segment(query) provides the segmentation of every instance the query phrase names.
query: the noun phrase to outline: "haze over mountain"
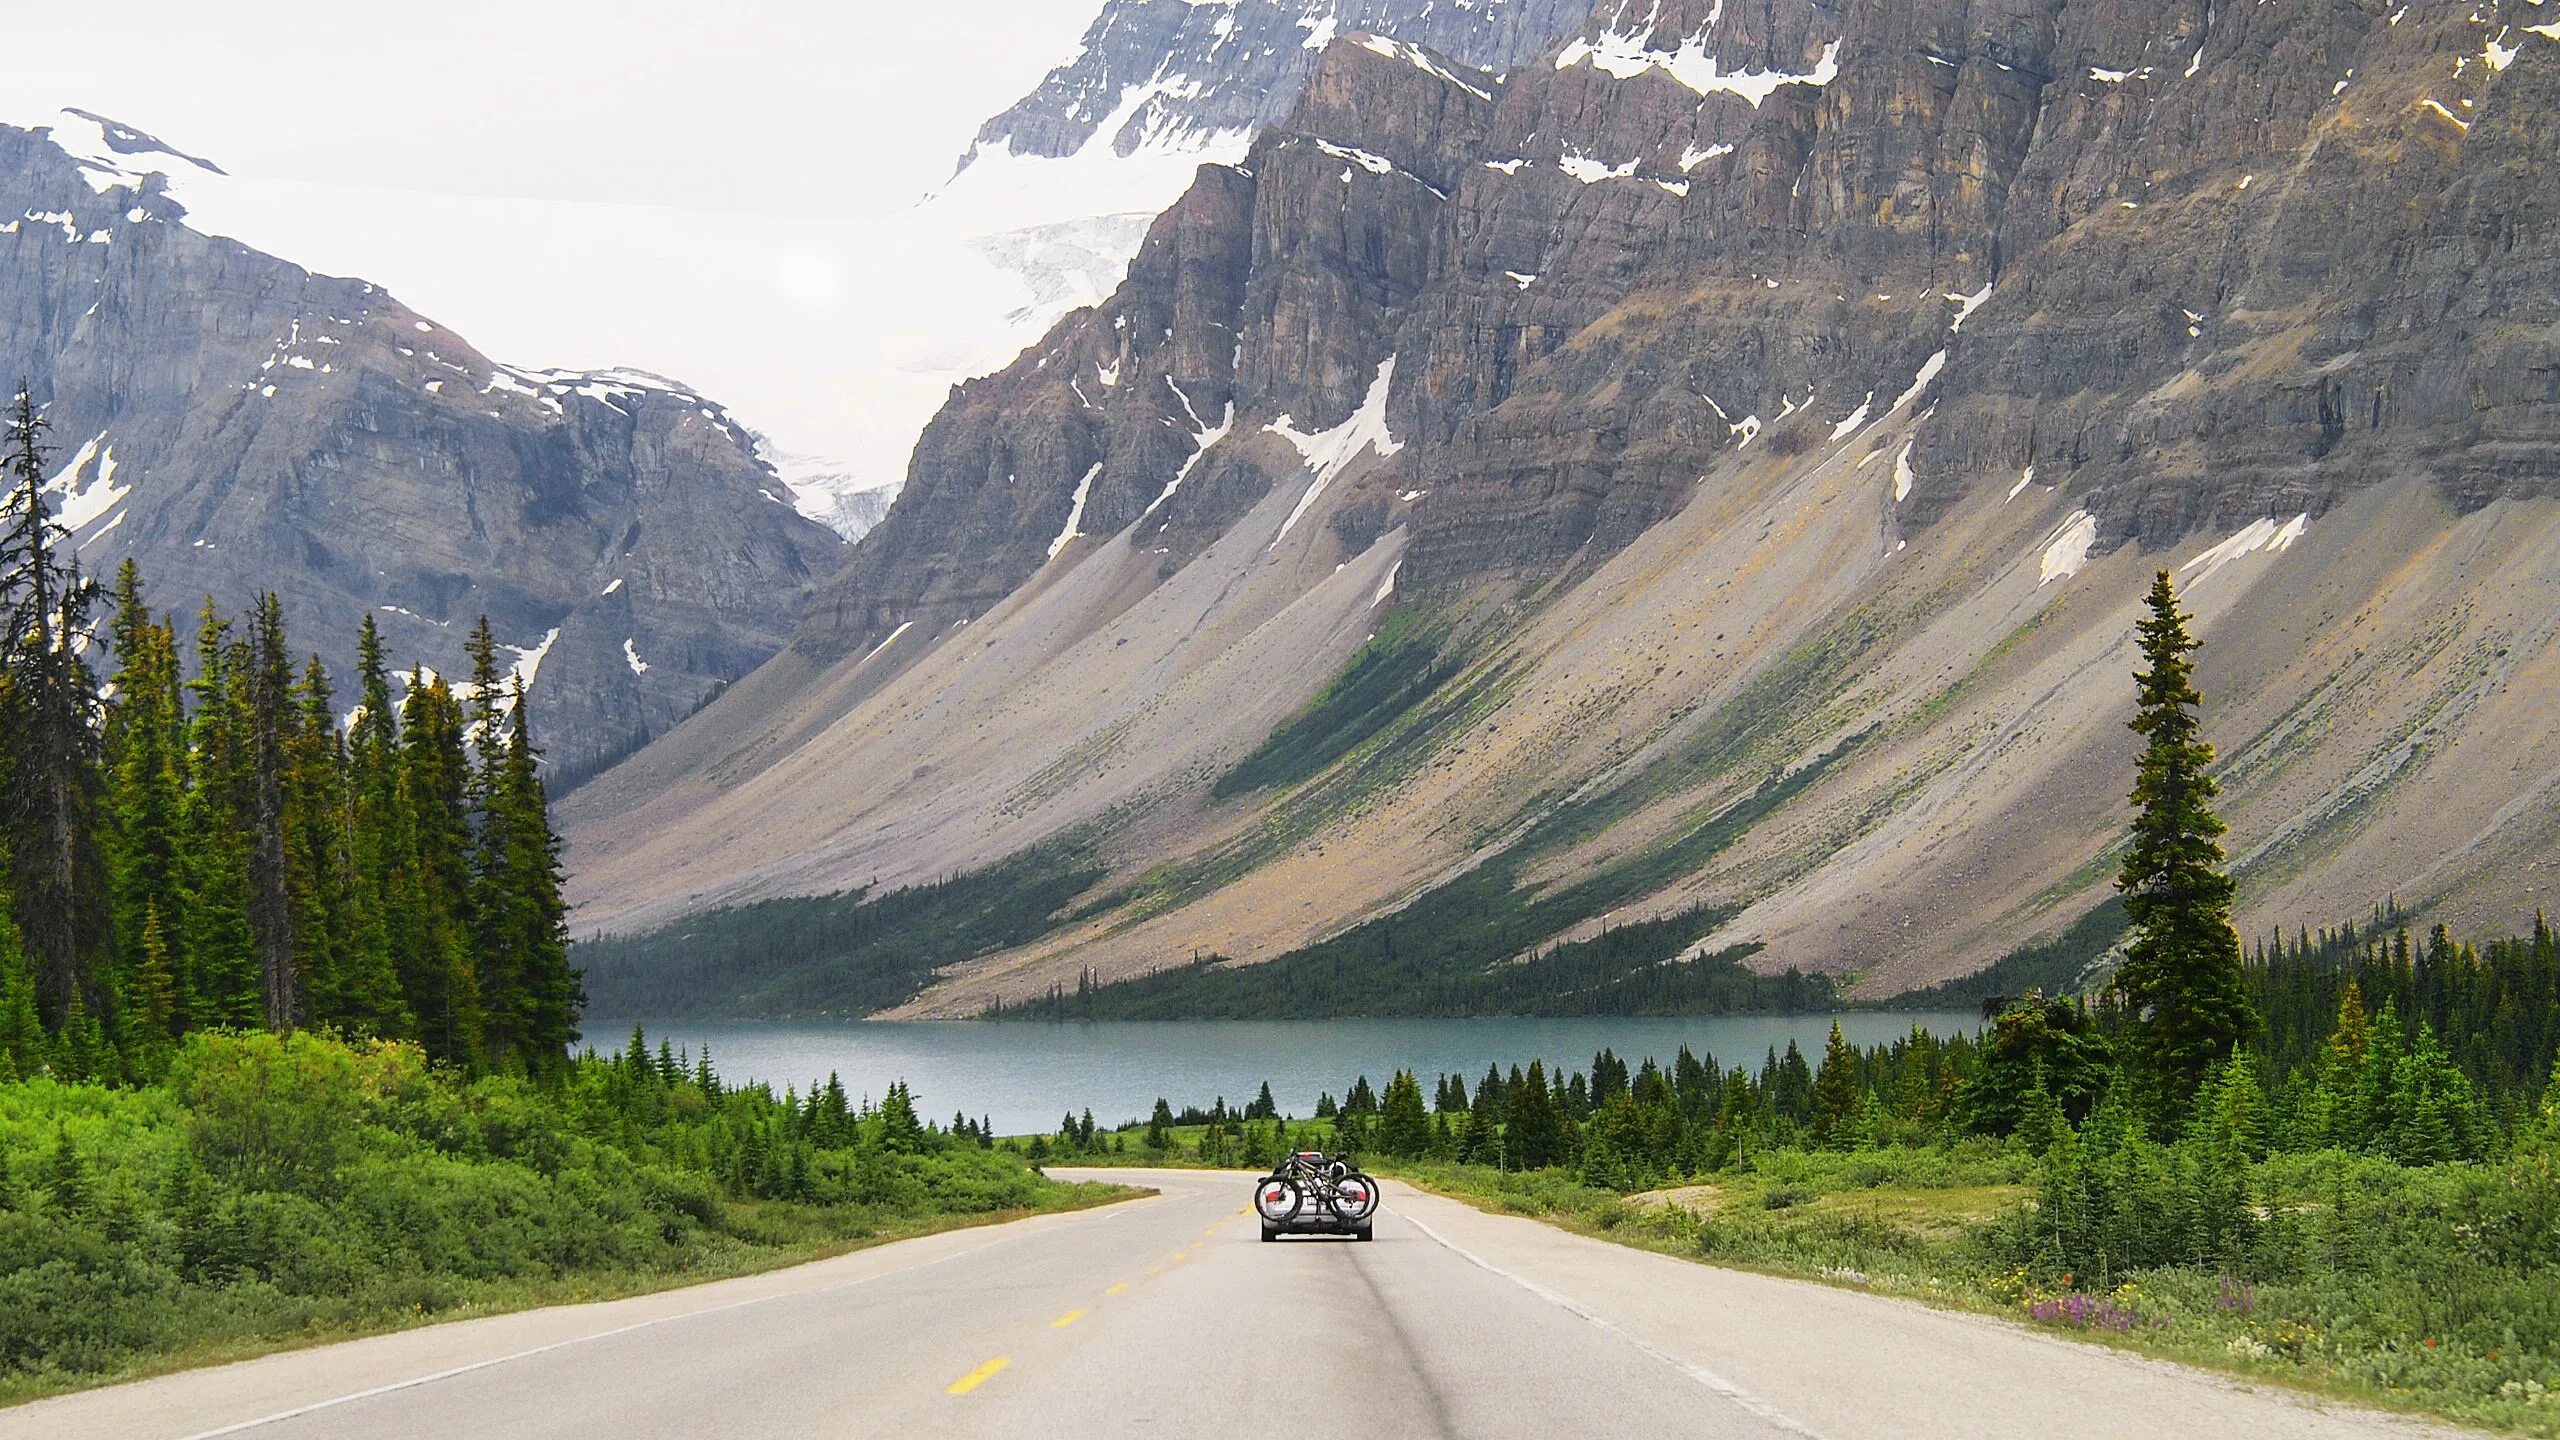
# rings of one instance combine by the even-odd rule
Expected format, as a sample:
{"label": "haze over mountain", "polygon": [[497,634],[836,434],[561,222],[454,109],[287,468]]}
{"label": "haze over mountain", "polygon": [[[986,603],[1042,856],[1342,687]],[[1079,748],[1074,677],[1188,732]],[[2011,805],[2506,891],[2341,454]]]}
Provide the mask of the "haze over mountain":
{"label": "haze over mountain", "polygon": [[[910,1010],[943,1015],[1214,955],[1265,962],[1472,884],[1519,914],[1517,952],[1666,914],[1697,917],[1688,945],[1761,944],[1752,964],[1840,973],[1879,995],[1963,972],[2088,917],[2107,895],[2130,761],[2130,625],[2152,571],[2173,568],[2197,613],[2247,926],[2326,924],[2392,896],[2428,915],[2508,927],[2546,899],[2560,785],[2560,211],[2547,172],[2560,127],[2560,16],[2543,4],[2018,0],[1608,1],[1532,60],[1490,69],[1374,35],[1334,37],[1293,111],[1158,220],[1118,292],[955,396],[926,431],[897,504],[819,594],[785,653],[571,806],[576,889],[588,925],[629,932],[732,902],[901,885],[1062,854],[1099,874],[1032,939],[1004,938],[938,976]],[[735,955],[741,988],[774,968]]]}

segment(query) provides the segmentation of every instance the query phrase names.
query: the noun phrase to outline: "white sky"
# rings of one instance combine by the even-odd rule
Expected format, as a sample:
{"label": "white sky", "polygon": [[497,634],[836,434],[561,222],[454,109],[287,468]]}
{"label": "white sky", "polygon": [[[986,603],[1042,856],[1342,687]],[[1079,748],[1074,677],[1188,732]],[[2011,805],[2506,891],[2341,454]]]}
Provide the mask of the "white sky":
{"label": "white sky", "polygon": [[999,368],[1046,324],[1020,283],[973,249],[973,216],[1004,226],[1164,206],[1189,182],[1189,164],[1074,169],[1050,161],[979,177],[955,205],[917,207],[948,178],[978,127],[1070,57],[1104,0],[269,0],[251,7],[198,0],[91,0],[21,9],[6,26],[11,53],[45,58],[0,89],[0,120],[41,124],[60,106],[103,114],[221,166],[237,179],[184,192],[194,222],[321,273],[374,280],[500,362],[535,368],[643,368],[699,388],[771,440],[789,475],[837,492],[900,482],[915,435],[957,380]]}
{"label": "white sky", "polygon": [[715,397],[761,436],[813,514],[829,508],[825,496],[902,482],[916,435],[959,381],[1003,367],[1067,308],[1108,295],[1123,257],[1103,246],[1063,272],[1060,245],[987,238],[1114,215],[1113,235],[1177,199],[1203,157],[1180,149],[1123,160],[1103,146],[1067,160],[1008,159],[982,167],[938,205],[916,203],[945,183],[978,127],[1070,57],[1104,0],[269,0],[248,7],[205,0],[84,0],[9,17],[11,53],[45,57],[30,80],[0,84],[0,121],[43,125],[63,106],[102,114],[223,167],[234,179],[180,189],[192,222],[321,273],[372,280],[499,362],[527,368],[647,369]]}
{"label": "white sky", "polygon": [[943,180],[977,126],[1069,55],[1100,0],[431,0],[268,0],[248,7],[193,0],[98,0],[12,8],[7,40],[48,103],[105,113],[245,175],[470,196],[640,204],[785,215],[867,218],[908,203]]}

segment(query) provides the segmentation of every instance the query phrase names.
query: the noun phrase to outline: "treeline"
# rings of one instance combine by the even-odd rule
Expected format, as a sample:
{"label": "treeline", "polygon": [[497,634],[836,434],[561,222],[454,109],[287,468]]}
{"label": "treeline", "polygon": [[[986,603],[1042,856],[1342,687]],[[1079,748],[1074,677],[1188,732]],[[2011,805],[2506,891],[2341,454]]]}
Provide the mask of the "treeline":
{"label": "treeline", "polygon": [[1675,958],[1730,916],[1711,906],[1605,928],[1587,938],[1507,951],[1535,932],[1501,911],[1509,896],[1485,896],[1493,920],[1459,916],[1438,893],[1407,912],[1363,923],[1338,937],[1266,962],[1238,965],[1212,954],[1137,979],[1104,986],[1086,977],[1072,994],[1059,989],[1039,1003],[989,1007],[984,1019],[1099,1019],[1537,1016],[1620,1016],[1802,1014],[1838,1008],[1838,990],[1828,977],[1799,972],[1759,975],[1743,962],[1760,947],[1749,944],[1686,959]]}
{"label": "treeline", "polygon": [[[472,679],[461,687],[414,667],[395,701],[392,669],[370,617],[360,630],[353,706],[342,724],[337,686],[315,655],[296,666],[281,602],[269,593],[244,617],[225,617],[208,599],[190,627],[151,609],[130,560],[107,595],[81,573],[43,499],[43,424],[22,392],[8,429],[0,531],[0,773],[8,799],[0,831],[0,1080],[47,1072],[67,1079],[150,1080],[188,1033],[218,1029],[324,1027],[350,1035],[418,1040],[433,1060],[465,1067],[549,1074],[564,1064],[583,998],[567,950],[558,847],[520,683],[502,675],[485,618],[471,636]],[[102,641],[108,676],[102,684],[91,658]]]}
{"label": "treeline", "polygon": [[2387,1013],[2425,1030],[2482,1088],[2492,1103],[2509,1116],[2532,1103],[2560,1046],[2560,945],[2546,917],[2537,914],[2532,934],[2474,946],[2458,942],[2441,923],[2418,942],[2394,908],[2385,908],[2369,924],[2297,936],[2289,943],[2280,933],[2257,943],[2250,968],[2253,997],[2266,1026],[2262,1049],[2270,1084],[2286,1086],[2326,1065],[2333,1023],[2352,995],[2365,1011]]}
{"label": "treeline", "polygon": [[1065,836],[1019,852],[989,867],[934,883],[876,894],[860,890],[828,897],[781,899],[711,912],[651,934],[582,941],[577,956],[601,1012],[661,1016],[859,1016],[900,1005],[925,989],[939,969],[1033,941],[1055,925],[1059,915],[1108,872]]}
{"label": "treeline", "polygon": [[[1148,1122],[1097,1132],[1089,1111],[1041,1139],[1041,1156],[1133,1153],[1171,1154],[1174,1130],[1201,1130],[1190,1146],[1202,1159],[1261,1163],[1313,1142],[1400,1159],[1436,1159],[1524,1170],[1566,1166],[1589,1184],[1622,1191],[1747,1167],[1754,1153],[1949,1145],[1968,1137],[2018,1138],[2039,1156],[2075,1126],[2121,1135],[2136,1117],[2122,1058],[2131,1017],[2118,999],[2036,996],[2008,1003],[1979,1035],[1912,1033],[1867,1048],[1847,1044],[1836,1024],[1820,1055],[1808,1057],[1796,1043],[1733,1066],[1682,1046],[1670,1061],[1629,1062],[1605,1048],[1584,1069],[1492,1063],[1481,1077],[1393,1075],[1382,1091],[1365,1075],[1319,1098],[1310,1117],[1282,1116],[1267,1081],[1245,1106],[1158,1103]],[[2251,1154],[2332,1149],[2417,1165],[2498,1155],[2544,1100],[2560,1038],[2547,1029],[2559,1011],[2546,988],[2560,972],[2560,941],[2540,922],[2531,936],[2469,946],[2440,929],[2420,944],[2404,929],[2344,928],[2306,940],[2262,942],[2243,968],[2248,996],[2269,1023],[2212,1076],[2202,1109],[2236,1116]],[[2452,1026],[2485,1006],[2489,1023]],[[2111,1096],[2119,1113],[2097,1115]]]}

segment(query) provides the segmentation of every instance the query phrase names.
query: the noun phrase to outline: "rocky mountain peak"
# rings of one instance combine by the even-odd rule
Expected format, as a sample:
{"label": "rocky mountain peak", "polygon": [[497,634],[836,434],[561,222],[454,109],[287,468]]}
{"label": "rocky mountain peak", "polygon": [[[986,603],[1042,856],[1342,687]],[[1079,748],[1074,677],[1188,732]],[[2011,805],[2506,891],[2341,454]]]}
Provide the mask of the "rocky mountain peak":
{"label": "rocky mountain peak", "polygon": [[981,128],[961,168],[994,154],[1063,157],[1097,146],[1119,156],[1164,149],[1232,158],[1256,130],[1287,118],[1318,58],[1340,35],[1371,33],[1426,47],[1467,67],[1503,72],[1544,50],[1587,19],[1587,0],[1109,0],[1085,36],[1077,56],[1053,70],[1038,88]]}
{"label": "rocky mountain peak", "polygon": [[70,110],[28,127],[0,126],[0,303],[0,373],[25,378],[62,449],[49,489],[87,569],[100,575],[136,558],[158,606],[187,611],[206,596],[237,615],[262,591],[282,594],[299,644],[346,673],[359,620],[372,614],[395,655],[445,674],[463,673],[466,633],[481,614],[517,656],[543,738],[562,777],[586,773],[670,726],[772,653],[815,578],[834,567],[842,543],[795,512],[742,426],[721,406],[680,383],[632,371],[532,371],[502,364],[366,280],[325,277],[216,233],[189,206],[222,199],[223,171],[132,127]]}

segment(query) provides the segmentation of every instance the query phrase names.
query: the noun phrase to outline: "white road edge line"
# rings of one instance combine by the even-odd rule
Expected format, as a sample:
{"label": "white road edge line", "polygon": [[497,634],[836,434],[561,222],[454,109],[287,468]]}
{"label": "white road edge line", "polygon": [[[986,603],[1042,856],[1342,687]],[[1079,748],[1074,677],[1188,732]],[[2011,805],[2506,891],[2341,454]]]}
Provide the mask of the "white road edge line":
{"label": "white road edge line", "polygon": [[[668,1315],[558,1341],[331,1398],[180,1437],[184,1440],[213,1440],[349,1404],[574,1347],[670,1323],[713,1315],[783,1299],[819,1295],[850,1289],[926,1269],[983,1252],[1024,1237],[1029,1231],[1017,1231],[969,1248],[912,1265],[803,1290],[787,1290]],[[1115,1204],[1084,1212],[1070,1212],[1074,1219],[1062,1219],[1062,1224],[1082,1218],[1131,1212],[1129,1205]]]}
{"label": "white road edge line", "polygon": [[1443,1235],[1417,1217],[1401,1210],[1394,1212],[1434,1242],[1477,1267],[1506,1280],[1615,1337],[1634,1348],[1687,1375],[1690,1379],[1771,1425],[1806,1440],[1828,1440],[1822,1434],[1710,1368],[1672,1354],[1585,1307],[1525,1277],[1494,1264]]}

